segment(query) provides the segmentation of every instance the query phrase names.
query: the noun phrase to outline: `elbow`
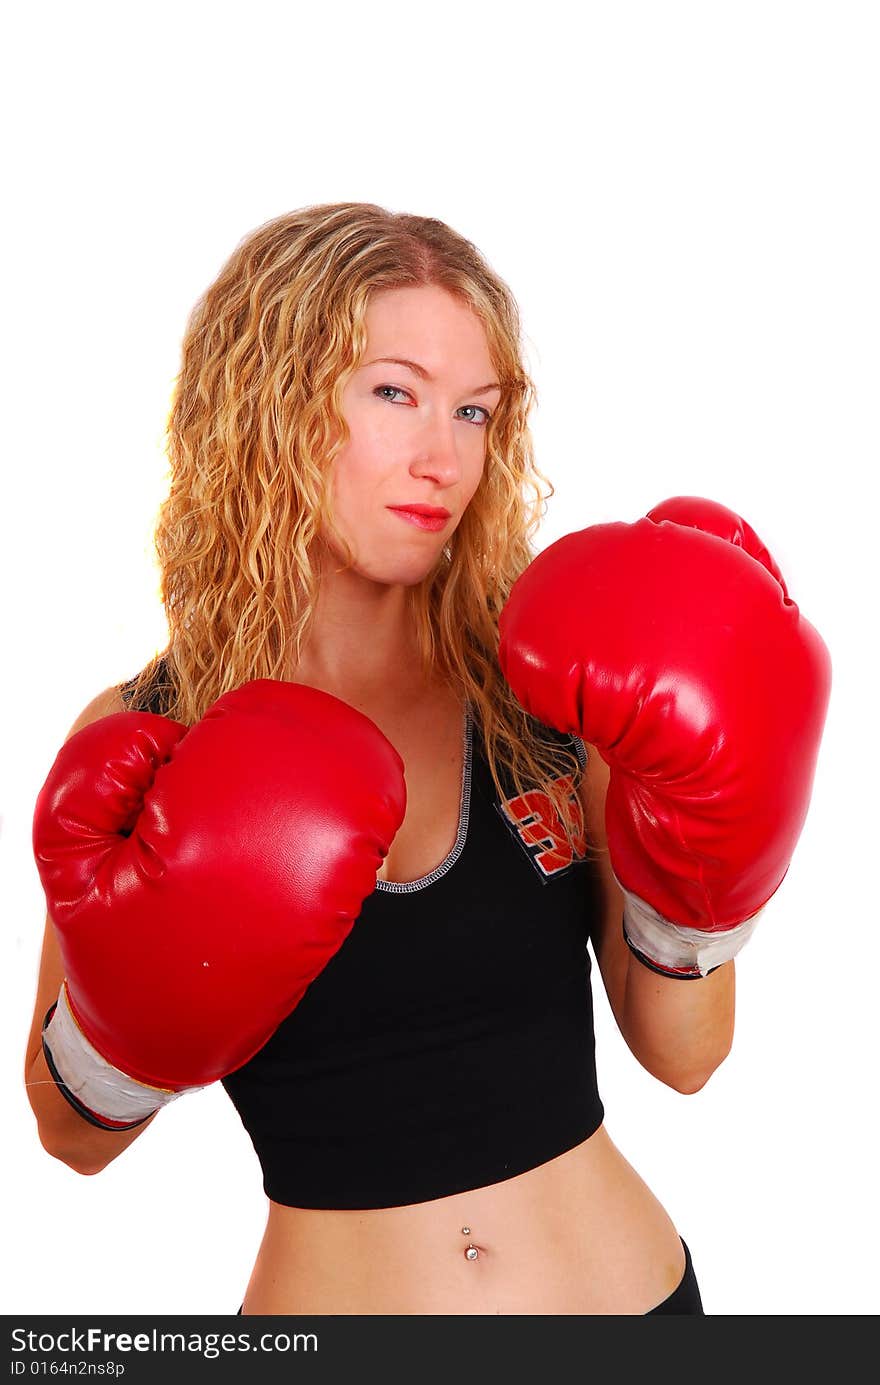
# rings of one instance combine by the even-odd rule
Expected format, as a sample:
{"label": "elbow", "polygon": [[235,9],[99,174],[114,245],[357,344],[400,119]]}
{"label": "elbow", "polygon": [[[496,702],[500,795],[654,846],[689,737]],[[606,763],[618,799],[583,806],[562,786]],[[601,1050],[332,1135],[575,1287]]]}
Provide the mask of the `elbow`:
{"label": "elbow", "polygon": [[92,1176],[102,1171],[106,1164],[102,1163],[98,1164],[84,1161],[82,1157],[82,1152],[73,1151],[56,1146],[48,1136],[38,1129],[41,1146],[47,1155],[68,1167],[74,1172],[83,1176]]}
{"label": "elbow", "polygon": [[74,1155],[49,1150],[50,1155],[70,1169],[75,1173],[85,1177],[91,1177],[103,1171],[105,1164],[87,1164]]}
{"label": "elbow", "polygon": [[713,1074],[721,1065],[730,1051],[728,1047],[713,1060],[699,1068],[675,1071],[660,1078],[674,1090],[683,1095],[693,1095],[704,1088]]}
{"label": "elbow", "polygon": [[681,1095],[691,1095],[701,1090],[706,1084],[715,1069],[697,1074],[677,1074],[665,1079],[666,1084]]}
{"label": "elbow", "polygon": [[666,1051],[637,1049],[630,1043],[631,1049],[643,1068],[653,1077],[681,1095],[692,1095],[703,1089],[713,1074],[721,1065],[730,1053],[732,1043],[732,1039],[716,1046],[714,1050],[698,1055],[693,1053],[673,1055]]}

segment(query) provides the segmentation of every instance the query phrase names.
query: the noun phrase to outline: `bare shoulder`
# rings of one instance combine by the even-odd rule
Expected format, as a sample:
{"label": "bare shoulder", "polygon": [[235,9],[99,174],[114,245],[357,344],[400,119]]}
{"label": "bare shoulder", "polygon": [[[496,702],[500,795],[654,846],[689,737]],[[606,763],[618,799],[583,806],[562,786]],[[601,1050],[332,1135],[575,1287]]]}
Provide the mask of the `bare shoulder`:
{"label": "bare shoulder", "polygon": [[66,739],[68,739],[79,730],[92,723],[114,713],[127,710],[118,685],[111,685],[100,692],[80,711],[71,726]]}

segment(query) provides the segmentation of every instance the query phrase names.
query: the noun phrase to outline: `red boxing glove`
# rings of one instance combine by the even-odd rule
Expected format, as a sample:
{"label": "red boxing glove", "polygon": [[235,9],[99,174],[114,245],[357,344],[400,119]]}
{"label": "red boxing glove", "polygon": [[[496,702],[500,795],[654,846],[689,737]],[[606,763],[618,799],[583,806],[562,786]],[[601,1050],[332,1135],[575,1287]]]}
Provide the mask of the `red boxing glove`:
{"label": "red boxing glove", "polygon": [[[159,715],[136,712],[115,713],[81,729],[62,748],[37,799],[33,830],[34,854],[65,964],[57,1046],[75,1077],[94,1058],[82,1104],[111,1129],[123,1125],[123,1115],[145,1109],[126,1105],[125,1076],[158,1091],[155,1100],[226,1076],[261,1048],[345,940],[403,819],[406,801],[403,761],[371,719],[329,694],[299,684],[260,679],[221,696],[191,729]],[[104,1109],[88,1103],[112,1063],[120,1080]]]}
{"label": "red boxing glove", "polygon": [[594,744],[610,767],[605,817],[611,863],[625,896],[624,929],[635,951],[665,974],[698,977],[729,959],[749,936],[756,917],[784,878],[806,817],[830,692],[831,666],[825,643],[789,597],[777,566],[751,527],[724,506],[695,496],[670,499],[633,524],[608,522],[567,535],[539,554],[514,585],[500,619],[499,662],[522,707],[542,722]]}

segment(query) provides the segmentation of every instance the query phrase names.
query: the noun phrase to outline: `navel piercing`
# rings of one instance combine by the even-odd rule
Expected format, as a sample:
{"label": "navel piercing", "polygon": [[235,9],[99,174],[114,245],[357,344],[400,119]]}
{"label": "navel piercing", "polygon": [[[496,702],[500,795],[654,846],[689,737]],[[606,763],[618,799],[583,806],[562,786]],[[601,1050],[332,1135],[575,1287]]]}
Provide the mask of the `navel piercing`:
{"label": "navel piercing", "polygon": [[[465,1258],[469,1261],[473,1261],[477,1259],[482,1248],[476,1246],[470,1242],[464,1253]],[[462,1234],[468,1236],[471,1234],[471,1230],[467,1225],[461,1228]]]}

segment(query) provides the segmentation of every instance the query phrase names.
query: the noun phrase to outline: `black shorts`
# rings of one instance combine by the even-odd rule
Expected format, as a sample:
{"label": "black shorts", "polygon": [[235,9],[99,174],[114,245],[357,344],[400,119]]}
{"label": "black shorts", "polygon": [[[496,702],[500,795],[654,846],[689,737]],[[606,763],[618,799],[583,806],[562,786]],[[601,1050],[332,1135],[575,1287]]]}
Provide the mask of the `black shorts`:
{"label": "black shorts", "polygon": [[705,1315],[689,1249],[681,1237],[685,1255],[685,1266],[682,1278],[675,1290],[665,1299],[646,1314]]}
{"label": "black shorts", "polygon": [[[685,1255],[685,1266],[682,1278],[675,1290],[665,1299],[646,1314],[705,1315],[689,1249],[681,1237]],[[241,1315],[243,1305],[241,1305],[236,1315]]]}

